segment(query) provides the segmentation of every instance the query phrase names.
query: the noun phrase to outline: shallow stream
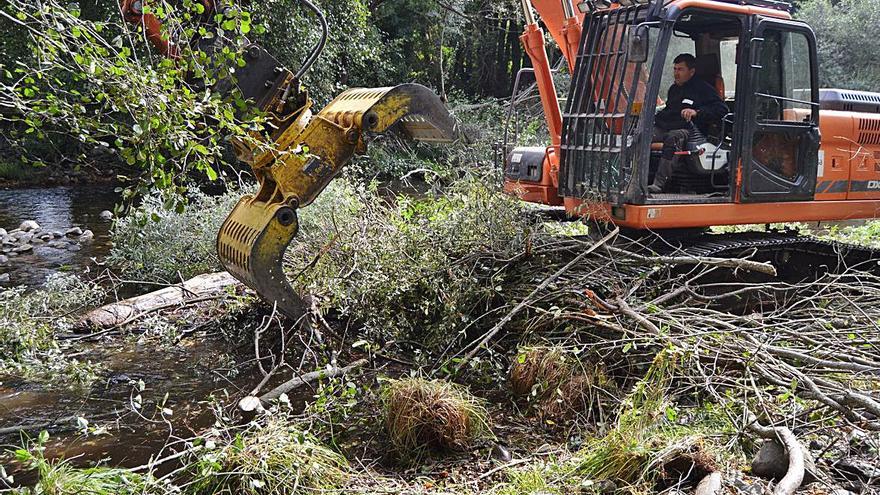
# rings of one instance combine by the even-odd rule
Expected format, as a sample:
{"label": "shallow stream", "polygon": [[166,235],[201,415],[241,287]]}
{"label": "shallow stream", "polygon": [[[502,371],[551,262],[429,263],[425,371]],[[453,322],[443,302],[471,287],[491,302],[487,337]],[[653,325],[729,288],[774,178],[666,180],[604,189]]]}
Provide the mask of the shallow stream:
{"label": "shallow stream", "polygon": [[23,285],[30,287],[39,287],[50,274],[61,271],[81,272],[96,267],[91,258],[100,259],[110,251],[110,221],[100,219],[100,213],[105,210],[111,211],[120,198],[111,186],[70,186],[64,187],[12,189],[0,190],[0,227],[9,231],[17,229],[24,220],[35,220],[43,230],[64,232],[72,226],[93,231],[94,237],[91,241],[71,245],[80,248],[57,248],[42,244],[35,244],[32,252],[10,258],[9,263],[0,267],[0,275],[9,274],[8,282],[0,282],[0,288]]}
{"label": "shallow stream", "polygon": [[[220,403],[229,404],[230,397],[258,381],[249,365],[236,370],[234,354],[244,354],[244,361],[250,349],[196,333],[177,342],[167,342],[160,338],[117,334],[92,342],[78,342],[69,349],[80,362],[99,363],[98,379],[86,390],[75,390],[18,376],[0,375],[0,464],[16,476],[16,483],[33,483],[33,473],[22,472],[22,467],[13,462],[8,450],[19,447],[44,429],[53,433],[45,451],[50,458],[64,457],[79,465],[102,464],[129,467],[145,464],[154,456],[168,455],[162,448],[175,438],[185,438],[213,423],[212,396]],[[8,263],[0,267],[0,275],[9,274],[9,280],[0,284],[0,289],[15,286],[39,288],[50,274],[61,272],[94,274],[109,251],[111,222],[100,217],[101,211],[112,210],[119,197],[112,187],[72,187],[0,190],[0,227],[10,231],[18,228],[22,221],[35,220],[43,230],[64,232],[72,226],[93,231],[95,237],[91,241],[67,244],[78,247],[71,249],[49,247],[46,243],[35,243],[33,251],[9,258]],[[76,335],[64,335],[62,339],[78,339]],[[84,430],[82,419],[88,420],[88,428]],[[142,322],[144,327],[149,331],[150,323]]]}

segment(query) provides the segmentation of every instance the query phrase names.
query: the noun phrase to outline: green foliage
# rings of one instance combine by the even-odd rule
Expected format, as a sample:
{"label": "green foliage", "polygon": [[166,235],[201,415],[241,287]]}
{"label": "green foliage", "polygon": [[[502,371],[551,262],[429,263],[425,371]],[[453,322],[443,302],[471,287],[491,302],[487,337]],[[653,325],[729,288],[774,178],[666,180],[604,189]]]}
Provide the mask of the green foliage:
{"label": "green foliage", "polygon": [[[36,471],[38,476],[36,484],[30,488],[21,489],[16,492],[22,495],[68,495],[81,494],[104,495],[131,495],[148,493],[149,480],[145,477],[125,469],[98,467],[80,469],[74,467],[66,460],[49,460],[44,456],[45,444],[49,437],[48,432],[42,431],[36,442],[14,451],[14,455],[17,461]],[[151,493],[162,493],[157,490]]]}
{"label": "green foliage", "polygon": [[823,87],[834,87],[872,91],[880,91],[880,41],[869,26],[876,26],[880,21],[880,0],[807,0],[799,3],[796,18],[808,22],[813,28],[817,36],[818,48],[820,84]]}
{"label": "green foliage", "polygon": [[524,24],[521,18],[521,5],[513,0],[492,1],[484,0],[456,0],[441,3],[428,0],[391,0],[378,3],[375,13],[376,25],[386,35],[384,40],[393,50],[393,80],[420,80],[444,92],[452,87],[471,97],[506,97],[510,95],[513,78],[526,61],[518,37],[522,33]]}
{"label": "green foliage", "polygon": [[508,480],[495,486],[490,492],[493,495],[521,495],[525,494],[534,495],[542,494],[563,495],[574,493],[580,493],[587,494],[592,492],[587,488],[589,484],[581,485],[581,479],[575,474],[570,461],[554,461],[553,458],[530,463],[524,468],[519,469],[515,468],[506,470]]}
{"label": "green foliage", "polygon": [[70,274],[52,274],[40,290],[27,292],[23,287],[4,290],[0,293],[0,373],[9,373],[28,376],[40,376],[48,374],[71,383],[86,383],[92,378],[92,371],[89,365],[64,357],[55,338],[56,331],[63,330],[72,323],[67,318],[69,313],[99,301],[104,291],[92,283],[84,282]]}
{"label": "green foliage", "polygon": [[288,262],[291,272],[298,273],[318,258],[313,268],[306,271],[298,284],[326,305],[355,317],[365,325],[366,334],[407,336],[432,345],[456,335],[474,314],[483,314],[506,284],[503,273],[494,266],[495,261],[513,256],[523,251],[532,228],[518,201],[475,178],[458,182],[442,194],[420,198],[399,196],[390,202],[382,199],[374,189],[359,189],[338,179],[313,205],[301,211],[301,231],[298,242],[294,244]]}
{"label": "green foliage", "polygon": [[[389,65],[388,47],[381,41],[379,31],[374,23],[366,0],[321,0],[315,2],[324,13],[328,24],[329,36],[321,56],[304,77],[304,82],[319,108],[348,87],[395,84],[393,79],[388,77]],[[316,17],[297,0],[280,0],[271,2],[256,2],[252,5],[254,17],[263,21],[267,31],[257,37],[257,41],[295,73],[300,68],[310,52],[319,40],[321,33],[320,25]]]}
{"label": "green foliage", "polygon": [[185,489],[186,494],[233,494],[272,495],[289,494],[294,495],[328,491],[337,488],[348,477],[348,464],[344,457],[324,446],[309,434],[288,423],[289,418],[278,415],[239,430],[229,429],[217,432],[219,436],[200,440],[195,460],[189,463],[189,469],[192,479]]}
{"label": "green foliage", "polygon": [[0,72],[0,94],[13,110],[8,118],[24,135],[51,141],[61,136],[70,136],[86,147],[101,147],[112,151],[128,165],[143,170],[142,192],[152,187],[180,192],[191,173],[204,174],[210,181],[217,178],[226,139],[233,135],[247,140],[248,130],[257,125],[251,120],[246,128],[236,114],[236,108],[244,108],[244,102],[234,94],[222,95],[209,89],[219,81],[229,78],[244,61],[237,47],[242,46],[241,36],[252,29],[249,13],[238,10],[216,18],[222,27],[217,34],[216,47],[210,55],[201,49],[197,40],[213,36],[194,22],[201,2],[185,0],[181,8],[176,10],[166,3],[153,4],[153,11],[164,20],[169,33],[174,32],[181,52],[179,59],[174,61],[142,53],[142,37],[117,22],[85,20],[76,4],[64,6],[54,0],[34,4],[20,0],[10,0],[8,9],[30,36],[33,61],[6,61]]}
{"label": "green foliage", "polygon": [[159,193],[145,196],[140,206],[115,222],[111,236],[114,245],[106,261],[120,269],[126,278],[151,282],[175,283],[202,273],[220,270],[215,247],[217,233],[224,220],[243,193],[237,191],[214,197],[191,190],[186,206],[165,201]]}
{"label": "green foliage", "polygon": [[22,180],[28,178],[33,175],[34,170],[32,167],[18,163],[0,162],[0,179],[7,180]]}
{"label": "green foliage", "polygon": [[831,227],[824,233],[820,233],[819,237],[855,244],[862,245],[873,248],[880,248],[880,221],[870,220],[861,225],[841,226],[835,225]]}

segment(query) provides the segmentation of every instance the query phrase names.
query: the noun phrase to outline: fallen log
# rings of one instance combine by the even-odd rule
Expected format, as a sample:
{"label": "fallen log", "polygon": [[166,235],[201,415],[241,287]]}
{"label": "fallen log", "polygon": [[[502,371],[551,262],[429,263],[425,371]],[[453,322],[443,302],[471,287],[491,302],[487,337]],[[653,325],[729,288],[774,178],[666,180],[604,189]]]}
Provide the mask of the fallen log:
{"label": "fallen log", "polygon": [[226,271],[199,275],[181,283],[145,294],[106,305],[89,312],[80,319],[77,324],[78,329],[84,331],[104,330],[124,325],[144,314],[161,309],[175,306],[220,293],[228,287],[240,283]]}

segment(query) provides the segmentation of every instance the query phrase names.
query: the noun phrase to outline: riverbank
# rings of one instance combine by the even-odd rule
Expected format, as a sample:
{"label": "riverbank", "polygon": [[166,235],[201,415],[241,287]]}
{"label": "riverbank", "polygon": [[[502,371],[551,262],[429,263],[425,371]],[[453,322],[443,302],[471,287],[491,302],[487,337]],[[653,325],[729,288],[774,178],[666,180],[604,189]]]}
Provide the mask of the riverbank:
{"label": "riverbank", "polygon": [[[286,270],[301,291],[310,293],[308,314],[299,322],[287,320],[236,282],[211,295],[179,290],[182,300],[146,310],[91,333],[80,333],[79,316],[107,301],[80,297],[61,305],[56,298],[92,293],[70,284],[17,301],[44,305],[17,320],[18,333],[3,343],[6,351],[26,337],[43,341],[43,350],[15,358],[20,362],[55,362],[46,375],[79,377],[68,381],[5,376],[3,427],[21,426],[31,440],[6,439],[23,448],[4,462],[15,483],[86,483],[100,472],[72,469],[95,464],[124,470],[101,471],[99,493],[235,492],[458,493],[642,493],[669,490],[703,494],[717,483],[733,494],[758,493],[793,469],[747,414],[753,411],[773,434],[792,433],[791,451],[813,459],[797,482],[809,493],[876,491],[871,462],[880,444],[872,409],[878,389],[875,321],[880,320],[880,280],[870,272],[822,274],[815,280],[778,280],[767,261],[737,260],[721,267],[716,260],[630,253],[597,226],[543,221],[479,180],[458,182],[438,193],[392,199],[340,180],[300,214],[302,232],[285,260]],[[194,212],[175,212],[145,202],[142,223],[132,221],[128,250],[161,260],[185,240],[190,250],[211,249],[212,236],[178,238],[166,232],[192,232],[184,224],[210,225],[227,210],[193,202]]]}

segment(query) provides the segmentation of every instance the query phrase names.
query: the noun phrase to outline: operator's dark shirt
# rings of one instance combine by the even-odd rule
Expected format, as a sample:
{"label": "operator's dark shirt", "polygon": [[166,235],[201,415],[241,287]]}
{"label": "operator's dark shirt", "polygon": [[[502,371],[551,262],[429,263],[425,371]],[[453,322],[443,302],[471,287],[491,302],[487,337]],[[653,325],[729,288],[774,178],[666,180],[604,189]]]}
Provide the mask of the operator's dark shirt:
{"label": "operator's dark shirt", "polygon": [[707,134],[709,124],[720,121],[729,111],[726,105],[719,96],[717,91],[705,81],[697,77],[693,77],[681,86],[673,84],[669,89],[665,108],[656,114],[655,125],[666,131],[677,129],[688,129],[688,123],[681,115],[681,111],[686,108],[693,108],[699,112],[693,121],[703,133]]}

